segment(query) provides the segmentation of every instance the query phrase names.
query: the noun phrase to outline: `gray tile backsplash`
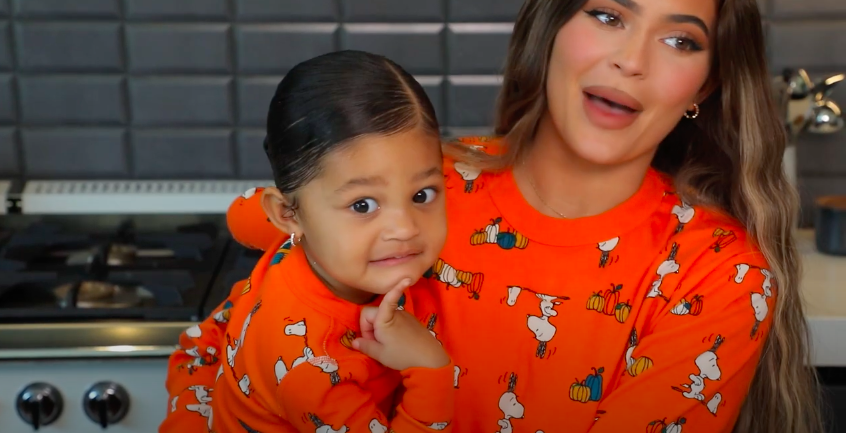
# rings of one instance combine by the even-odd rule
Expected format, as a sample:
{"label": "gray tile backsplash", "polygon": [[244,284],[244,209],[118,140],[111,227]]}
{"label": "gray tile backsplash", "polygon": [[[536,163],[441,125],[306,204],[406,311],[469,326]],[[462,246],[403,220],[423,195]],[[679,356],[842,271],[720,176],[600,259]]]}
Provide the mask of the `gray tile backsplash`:
{"label": "gray tile backsplash", "polygon": [[120,9],[119,0],[12,0],[15,16],[23,18],[55,18],[59,19],[74,18],[107,18],[118,19],[120,16]]}
{"label": "gray tile backsplash", "polygon": [[[267,105],[280,78],[296,63],[319,54],[349,47],[387,55],[417,76],[431,99],[448,135],[489,130],[512,23],[523,0],[0,0],[0,177],[45,178],[267,178],[271,174],[261,146]],[[784,67],[804,67],[817,77],[827,72],[846,71],[846,3],[842,0],[759,0],[767,23],[772,73]],[[804,135],[798,148],[801,185],[806,206],[817,194],[846,193],[846,131],[830,135]],[[833,98],[846,107],[846,85],[842,85]]]}
{"label": "gray tile backsplash", "polygon": [[166,21],[175,20],[185,21],[200,20],[227,20],[230,15],[229,0],[123,0],[124,12],[127,20],[162,20]]}

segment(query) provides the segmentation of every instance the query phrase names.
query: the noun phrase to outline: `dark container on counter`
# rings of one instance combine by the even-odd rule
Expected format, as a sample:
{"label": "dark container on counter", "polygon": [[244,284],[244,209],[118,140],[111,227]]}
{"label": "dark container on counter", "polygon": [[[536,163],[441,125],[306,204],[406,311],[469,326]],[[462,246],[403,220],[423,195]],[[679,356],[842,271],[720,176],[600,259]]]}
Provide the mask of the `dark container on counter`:
{"label": "dark container on counter", "polygon": [[842,256],[846,256],[846,196],[827,196],[818,198],[816,202],[817,207],[816,212],[815,234],[816,238],[816,247],[821,253]]}

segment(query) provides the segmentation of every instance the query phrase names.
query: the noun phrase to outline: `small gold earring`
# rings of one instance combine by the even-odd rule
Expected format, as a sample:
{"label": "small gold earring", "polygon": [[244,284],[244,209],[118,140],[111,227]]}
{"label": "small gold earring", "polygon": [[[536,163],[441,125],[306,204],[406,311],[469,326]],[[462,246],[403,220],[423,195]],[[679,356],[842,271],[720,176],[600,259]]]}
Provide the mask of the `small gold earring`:
{"label": "small gold earring", "polygon": [[700,113],[700,109],[698,104],[694,103],[693,105],[694,109],[693,110],[693,114],[690,113],[690,111],[686,111],[684,115],[684,117],[690,119],[694,119],[698,117]]}

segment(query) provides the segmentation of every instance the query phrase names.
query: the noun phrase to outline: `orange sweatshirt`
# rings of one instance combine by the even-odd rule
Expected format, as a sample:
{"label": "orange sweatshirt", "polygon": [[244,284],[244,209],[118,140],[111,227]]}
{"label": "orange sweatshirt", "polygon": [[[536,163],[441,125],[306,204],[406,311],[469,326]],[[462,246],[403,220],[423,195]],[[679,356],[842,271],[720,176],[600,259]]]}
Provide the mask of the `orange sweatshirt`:
{"label": "orange sweatshirt", "polygon": [[[446,246],[427,279],[432,289],[415,291],[414,304],[419,318],[436,314],[432,329],[454,360],[455,414],[452,425],[455,432],[609,432],[632,431],[663,432],[729,432],[742,406],[771,326],[769,309],[775,305],[776,285],[765,259],[736,221],[712,210],[684,203],[675,193],[670,179],[650,169],[636,194],[620,205],[598,216],[568,220],[545,217],[526,203],[510,171],[484,174],[459,162],[445,166],[449,231]],[[464,140],[474,146],[496,146],[485,139]],[[260,222],[261,214],[250,217]]]}

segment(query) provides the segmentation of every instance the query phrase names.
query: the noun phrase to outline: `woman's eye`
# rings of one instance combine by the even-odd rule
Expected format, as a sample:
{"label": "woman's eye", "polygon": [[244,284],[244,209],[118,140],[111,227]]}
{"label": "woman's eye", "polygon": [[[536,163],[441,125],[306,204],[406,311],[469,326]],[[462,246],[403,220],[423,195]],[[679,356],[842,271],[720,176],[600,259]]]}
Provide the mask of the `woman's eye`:
{"label": "woman's eye", "polygon": [[611,13],[597,10],[594,10],[587,13],[592,16],[604,24],[614,27],[619,27],[622,23],[622,22],[619,16]]}
{"label": "woman's eye", "polygon": [[368,198],[366,199],[362,199],[355,202],[350,207],[354,212],[359,213],[365,214],[370,213],[378,209],[378,203],[374,199]]}
{"label": "woman's eye", "polygon": [[413,200],[416,203],[423,204],[428,203],[434,200],[437,195],[437,191],[433,188],[426,188],[419,191],[414,195]]}
{"label": "woman's eye", "polygon": [[683,37],[671,37],[666,39],[665,38],[665,43],[670,46],[677,49],[684,51],[700,51],[701,47],[697,43],[691,39]]}

